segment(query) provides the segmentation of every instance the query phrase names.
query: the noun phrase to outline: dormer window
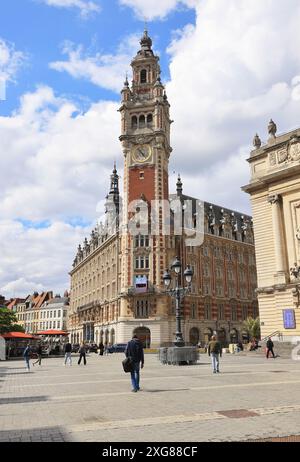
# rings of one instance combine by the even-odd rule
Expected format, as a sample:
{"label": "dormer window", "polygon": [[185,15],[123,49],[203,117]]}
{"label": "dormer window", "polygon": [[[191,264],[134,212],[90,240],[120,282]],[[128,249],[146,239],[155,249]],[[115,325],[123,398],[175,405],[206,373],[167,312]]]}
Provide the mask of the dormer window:
{"label": "dormer window", "polygon": [[140,74],[140,83],[143,84],[143,83],[147,83],[147,71],[144,69],[143,69]]}

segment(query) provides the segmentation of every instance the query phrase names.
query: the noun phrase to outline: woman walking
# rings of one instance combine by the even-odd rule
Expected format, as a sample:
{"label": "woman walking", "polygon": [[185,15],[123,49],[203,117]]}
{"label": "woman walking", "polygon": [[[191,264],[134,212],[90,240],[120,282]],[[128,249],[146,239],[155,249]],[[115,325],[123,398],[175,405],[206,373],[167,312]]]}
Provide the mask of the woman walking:
{"label": "woman walking", "polygon": [[84,342],[82,342],[80,346],[79,351],[80,356],[79,357],[78,364],[79,366],[83,357],[84,362],[84,365],[86,365],[86,350]]}

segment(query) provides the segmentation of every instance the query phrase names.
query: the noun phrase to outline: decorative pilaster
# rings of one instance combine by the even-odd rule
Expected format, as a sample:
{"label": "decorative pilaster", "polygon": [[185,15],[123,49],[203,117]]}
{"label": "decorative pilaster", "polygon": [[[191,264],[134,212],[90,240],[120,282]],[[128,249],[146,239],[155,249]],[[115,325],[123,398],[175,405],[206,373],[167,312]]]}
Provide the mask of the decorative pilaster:
{"label": "decorative pilaster", "polygon": [[283,221],[281,206],[282,198],[279,194],[275,194],[268,197],[268,201],[272,206],[273,232],[274,236],[276,269],[275,278],[275,284],[285,284],[287,281],[287,272],[285,260],[285,245],[282,227],[282,219]]}

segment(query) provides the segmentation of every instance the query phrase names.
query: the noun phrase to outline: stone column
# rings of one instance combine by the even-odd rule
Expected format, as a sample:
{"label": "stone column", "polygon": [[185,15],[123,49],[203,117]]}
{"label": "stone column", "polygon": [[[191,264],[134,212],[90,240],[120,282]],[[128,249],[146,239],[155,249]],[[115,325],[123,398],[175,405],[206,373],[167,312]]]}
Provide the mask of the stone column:
{"label": "stone column", "polygon": [[287,276],[285,260],[285,244],[283,235],[282,222],[282,213],[281,206],[282,198],[279,194],[275,194],[268,197],[268,201],[272,206],[273,231],[275,247],[275,259],[276,263],[275,284],[286,284],[287,280],[286,276]]}

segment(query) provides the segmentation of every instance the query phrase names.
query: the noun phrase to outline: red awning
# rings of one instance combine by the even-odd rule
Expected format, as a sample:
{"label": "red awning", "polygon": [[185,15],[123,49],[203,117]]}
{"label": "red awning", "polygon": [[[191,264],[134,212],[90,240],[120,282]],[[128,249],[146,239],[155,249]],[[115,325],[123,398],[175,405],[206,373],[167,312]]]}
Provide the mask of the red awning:
{"label": "red awning", "polygon": [[58,330],[47,330],[45,331],[41,331],[36,334],[36,335],[53,336],[58,335],[65,336],[69,335],[69,333],[64,331]]}
{"label": "red awning", "polygon": [[2,337],[6,339],[34,339],[37,338],[29,334],[27,334],[20,332],[7,332],[9,333],[2,334]]}

